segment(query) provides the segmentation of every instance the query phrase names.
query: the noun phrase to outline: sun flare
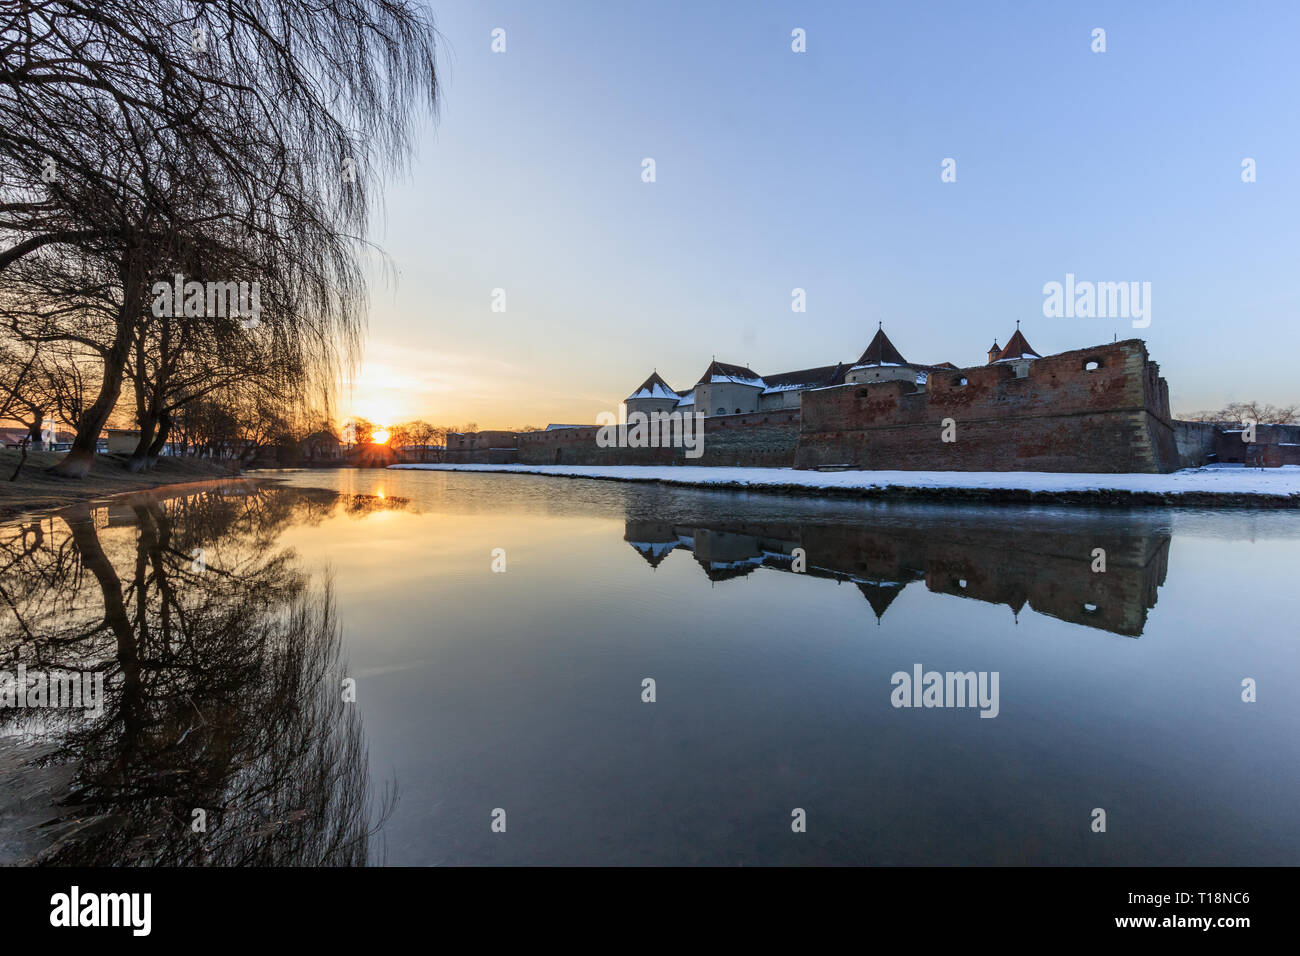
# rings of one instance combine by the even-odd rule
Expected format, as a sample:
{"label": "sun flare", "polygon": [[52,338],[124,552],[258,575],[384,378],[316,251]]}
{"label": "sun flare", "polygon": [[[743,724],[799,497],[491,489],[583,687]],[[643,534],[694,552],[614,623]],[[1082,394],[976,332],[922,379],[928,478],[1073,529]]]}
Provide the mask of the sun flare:
{"label": "sun flare", "polygon": [[373,441],[377,444],[385,444],[389,441],[390,435],[390,431],[385,428],[378,428],[373,433]]}

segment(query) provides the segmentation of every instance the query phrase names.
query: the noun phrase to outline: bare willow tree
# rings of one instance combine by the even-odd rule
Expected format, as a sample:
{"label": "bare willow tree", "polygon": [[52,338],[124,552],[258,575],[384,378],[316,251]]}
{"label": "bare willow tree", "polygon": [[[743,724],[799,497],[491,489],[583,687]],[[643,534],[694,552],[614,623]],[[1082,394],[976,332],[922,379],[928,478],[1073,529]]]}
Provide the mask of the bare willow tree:
{"label": "bare willow tree", "polygon": [[[364,323],[366,290],[360,255],[365,249],[372,194],[392,172],[405,168],[416,123],[435,110],[434,31],[425,11],[408,0],[217,0],[197,4],[175,0],[98,0],[94,3],[19,0],[0,11],[0,275],[37,256],[47,273],[74,274],[81,260],[92,259],[109,278],[113,316],[96,315],[103,360],[100,392],[83,414],[72,451],[55,469],[60,474],[83,477],[91,466],[97,436],[117,402],[133,350],[150,349],[151,291],[165,266],[223,270],[223,278],[265,283],[262,312],[270,336],[302,362],[306,380],[331,381],[357,354]],[[17,336],[58,340],[64,326],[34,331],[12,321]],[[187,306],[178,326],[212,318]]]}

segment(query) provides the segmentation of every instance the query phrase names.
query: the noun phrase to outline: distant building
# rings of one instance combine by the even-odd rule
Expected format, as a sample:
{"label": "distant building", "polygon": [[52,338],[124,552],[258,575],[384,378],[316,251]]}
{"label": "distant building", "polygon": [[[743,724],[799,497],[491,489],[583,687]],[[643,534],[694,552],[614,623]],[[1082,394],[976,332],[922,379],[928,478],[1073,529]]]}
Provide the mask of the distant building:
{"label": "distant building", "polygon": [[341,443],[338,437],[329,431],[321,430],[310,435],[300,443],[300,449],[303,461],[309,463],[327,461],[336,461],[342,457]]}

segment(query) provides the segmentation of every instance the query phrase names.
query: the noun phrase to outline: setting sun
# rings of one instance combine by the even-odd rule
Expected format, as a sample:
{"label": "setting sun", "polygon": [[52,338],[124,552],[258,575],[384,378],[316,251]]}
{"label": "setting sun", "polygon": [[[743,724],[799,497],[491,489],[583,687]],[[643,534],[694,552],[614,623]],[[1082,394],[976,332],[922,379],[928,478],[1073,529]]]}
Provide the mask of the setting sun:
{"label": "setting sun", "polygon": [[377,444],[386,444],[390,437],[390,431],[385,428],[378,428],[373,433],[373,441]]}

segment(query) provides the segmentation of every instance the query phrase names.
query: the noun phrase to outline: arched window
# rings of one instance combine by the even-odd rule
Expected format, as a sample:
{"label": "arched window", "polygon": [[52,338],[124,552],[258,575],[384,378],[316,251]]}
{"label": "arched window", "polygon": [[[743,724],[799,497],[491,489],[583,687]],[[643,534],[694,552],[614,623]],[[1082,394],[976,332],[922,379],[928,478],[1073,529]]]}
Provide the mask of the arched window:
{"label": "arched window", "polygon": [[721,407],[718,407],[715,414],[720,415],[725,415],[725,408]]}
{"label": "arched window", "polygon": [[736,408],[734,413],[736,414],[740,414],[742,409]]}
{"label": "arched window", "polygon": [[1083,366],[1084,370],[1089,372],[1099,370],[1102,366],[1101,359],[1093,358],[1085,361]]}

